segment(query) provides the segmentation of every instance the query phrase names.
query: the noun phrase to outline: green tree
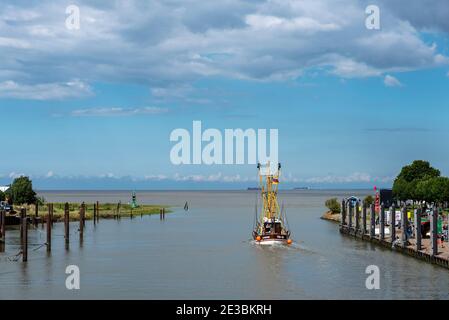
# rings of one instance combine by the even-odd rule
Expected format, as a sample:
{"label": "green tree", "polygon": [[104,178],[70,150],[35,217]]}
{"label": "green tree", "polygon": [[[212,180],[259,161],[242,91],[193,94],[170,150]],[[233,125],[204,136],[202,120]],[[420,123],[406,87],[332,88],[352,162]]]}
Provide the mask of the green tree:
{"label": "green tree", "polygon": [[[393,193],[396,198],[403,201],[408,200],[422,200],[429,199],[433,197],[426,189],[430,186],[431,182],[423,182],[435,178],[440,177],[440,171],[430,166],[429,162],[421,160],[416,160],[411,164],[403,167],[401,171],[394,181],[393,186]],[[418,186],[420,182],[422,182],[420,186]]]}
{"label": "green tree", "polygon": [[23,177],[16,178],[13,182],[11,186],[7,191],[8,195],[14,204],[28,204],[35,203],[36,199],[36,194],[33,189],[32,182],[28,177],[22,176]]}
{"label": "green tree", "polygon": [[437,203],[441,203],[449,201],[449,178],[445,177],[435,177],[431,178],[423,179],[417,182],[415,194],[416,194],[416,200]]}
{"label": "green tree", "polygon": [[433,182],[432,180],[434,179],[424,179],[417,182],[415,192],[415,200],[420,201],[433,202],[435,201],[433,193],[431,191],[431,187]]}
{"label": "green tree", "polygon": [[403,178],[406,182],[411,182],[415,180],[420,180],[425,178],[440,177],[440,171],[430,166],[429,162],[421,160],[416,160],[411,164],[403,167],[397,178]]}
{"label": "green tree", "polygon": [[0,190],[0,201],[4,201],[5,199],[5,193],[4,192]]}
{"label": "green tree", "polygon": [[368,206],[369,206],[374,203],[374,199],[373,196],[369,195],[364,198],[364,203]]}
{"label": "green tree", "polygon": [[442,203],[449,200],[449,178],[445,177],[438,177],[430,179],[430,193],[432,197],[434,202],[438,203]]}
{"label": "green tree", "polygon": [[325,201],[325,205],[329,210],[330,211],[334,214],[342,212],[341,211],[341,205],[339,202],[337,198],[332,198]]}

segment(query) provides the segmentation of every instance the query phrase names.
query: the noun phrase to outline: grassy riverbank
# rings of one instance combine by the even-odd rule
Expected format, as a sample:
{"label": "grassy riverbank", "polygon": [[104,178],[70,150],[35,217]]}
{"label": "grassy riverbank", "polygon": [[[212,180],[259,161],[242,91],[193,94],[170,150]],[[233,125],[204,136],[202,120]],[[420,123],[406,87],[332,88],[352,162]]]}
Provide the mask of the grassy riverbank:
{"label": "grassy riverbank", "polygon": [[[119,213],[120,217],[130,217],[131,215],[135,216],[146,215],[159,214],[161,208],[165,208],[166,213],[172,212],[167,205],[139,205],[139,207],[132,209],[129,204],[121,204],[119,210],[117,210],[117,203],[99,203],[99,215],[100,219],[110,219],[115,217]],[[53,217],[54,221],[62,221],[64,216],[64,203],[53,203]],[[79,220],[81,203],[69,203],[69,214],[71,222]],[[85,217],[87,221],[93,219],[94,204],[85,203]],[[48,212],[48,204],[39,205],[38,214],[41,217],[45,217]],[[30,205],[26,207],[28,216],[35,216],[35,205]],[[21,206],[14,206],[15,212],[20,212]]]}

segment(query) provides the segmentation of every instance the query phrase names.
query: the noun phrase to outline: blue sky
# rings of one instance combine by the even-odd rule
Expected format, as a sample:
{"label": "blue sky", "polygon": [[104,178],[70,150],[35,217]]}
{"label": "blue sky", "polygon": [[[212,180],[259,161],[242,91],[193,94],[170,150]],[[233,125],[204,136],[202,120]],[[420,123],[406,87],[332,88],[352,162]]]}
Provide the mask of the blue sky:
{"label": "blue sky", "polygon": [[[67,30],[65,9],[69,2],[11,2],[0,9],[0,111],[2,115],[3,155],[0,165],[0,184],[6,184],[19,175],[30,175],[39,189],[93,189],[102,188],[129,189],[244,188],[255,185],[257,171],[253,165],[172,165],[168,156],[174,143],[169,141],[170,132],[177,128],[191,129],[193,120],[201,120],[204,128],[275,128],[279,130],[279,157],[284,169],[283,187],[309,186],[323,188],[389,186],[401,167],[416,159],[428,160],[448,176],[449,151],[444,144],[449,140],[448,113],[449,89],[448,5],[443,1],[432,0],[433,6],[412,0],[406,8],[397,1],[268,1],[252,2],[232,0],[212,4],[192,1],[142,2],[75,1],[80,9],[80,30]],[[368,3],[380,6],[381,30],[366,30],[364,9]]]}

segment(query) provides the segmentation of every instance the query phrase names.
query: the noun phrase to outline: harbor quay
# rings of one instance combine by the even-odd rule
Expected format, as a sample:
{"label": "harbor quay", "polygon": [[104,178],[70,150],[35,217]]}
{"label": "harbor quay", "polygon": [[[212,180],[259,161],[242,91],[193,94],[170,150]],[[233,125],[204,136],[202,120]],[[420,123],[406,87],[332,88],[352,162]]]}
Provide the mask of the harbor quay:
{"label": "harbor quay", "polygon": [[449,245],[447,242],[447,232],[442,231],[442,221],[444,217],[439,209],[435,207],[427,210],[421,207],[415,208],[412,214],[404,204],[397,208],[394,206],[387,208],[382,204],[377,211],[374,204],[368,206],[363,203],[342,200],[342,209],[339,230],[341,234],[360,239],[424,261],[449,269]]}

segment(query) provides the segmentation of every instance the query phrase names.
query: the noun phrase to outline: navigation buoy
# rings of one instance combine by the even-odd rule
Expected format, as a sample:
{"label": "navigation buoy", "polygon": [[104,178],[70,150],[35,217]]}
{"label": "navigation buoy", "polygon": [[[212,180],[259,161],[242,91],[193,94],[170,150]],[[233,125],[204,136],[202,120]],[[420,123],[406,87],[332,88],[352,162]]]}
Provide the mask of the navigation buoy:
{"label": "navigation buoy", "polygon": [[288,239],[287,242],[288,245],[292,244],[292,240],[290,239]]}
{"label": "navigation buoy", "polygon": [[261,237],[259,236],[257,236],[256,239],[257,241],[261,241]]}

